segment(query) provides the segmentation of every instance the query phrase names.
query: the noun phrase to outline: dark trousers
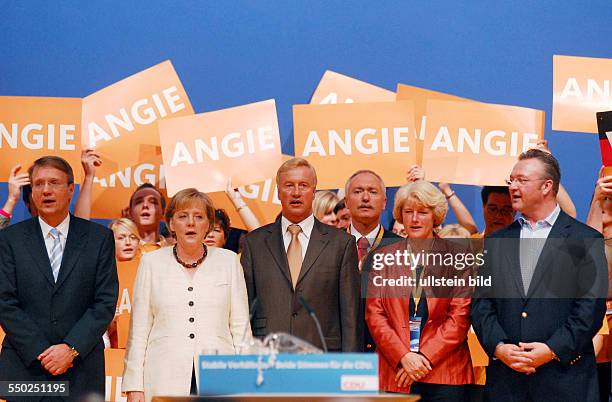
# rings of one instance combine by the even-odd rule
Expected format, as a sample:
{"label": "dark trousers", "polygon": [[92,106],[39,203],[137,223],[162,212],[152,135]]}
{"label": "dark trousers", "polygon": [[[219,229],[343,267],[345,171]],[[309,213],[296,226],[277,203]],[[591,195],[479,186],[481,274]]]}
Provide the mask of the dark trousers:
{"label": "dark trousers", "polygon": [[190,395],[193,395],[198,396],[197,387],[196,377],[195,368],[192,368],[191,384],[190,389]]}
{"label": "dark trousers", "polygon": [[597,368],[599,384],[600,397],[600,401],[607,402],[609,399],[611,388],[611,365],[610,361],[605,363],[598,363]]}
{"label": "dark trousers", "polygon": [[412,384],[410,392],[413,394],[417,394],[421,396],[423,402],[469,402],[467,386],[461,385],[450,385],[432,384],[416,382]]}

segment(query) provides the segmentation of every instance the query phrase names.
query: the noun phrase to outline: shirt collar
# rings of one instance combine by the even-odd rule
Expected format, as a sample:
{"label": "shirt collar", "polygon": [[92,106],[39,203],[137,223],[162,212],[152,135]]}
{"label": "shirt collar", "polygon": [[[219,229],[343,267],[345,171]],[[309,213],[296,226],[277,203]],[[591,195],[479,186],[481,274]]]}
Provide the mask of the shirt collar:
{"label": "shirt collar", "polygon": [[[301,222],[297,223],[301,228],[304,235],[308,238],[310,238],[311,234],[314,224],[314,215],[311,214]],[[286,217],[282,216],[281,219],[282,234],[284,235],[287,231],[288,227],[293,223],[289,221]]]}
{"label": "shirt collar", "polygon": [[[69,226],[70,218],[70,214],[67,214],[66,218],[58,225],[55,227],[60,233],[65,238],[67,238]],[[43,238],[47,238],[49,236],[49,232],[54,228],[48,224],[39,216],[39,223],[43,234]]]}
{"label": "shirt collar", "polygon": [[[560,208],[557,203],[556,206],[552,212],[547,217],[542,220],[536,222],[534,229],[540,229],[546,227],[552,227],[556,221],[560,213]],[[528,226],[526,227],[532,228],[531,223],[521,215],[518,219],[522,227]]]}
{"label": "shirt collar", "polygon": [[375,228],[374,230],[364,236],[355,229],[353,225],[350,225],[350,234],[354,236],[358,240],[362,237],[366,237],[371,247],[374,242],[381,228],[381,224],[378,224]]}

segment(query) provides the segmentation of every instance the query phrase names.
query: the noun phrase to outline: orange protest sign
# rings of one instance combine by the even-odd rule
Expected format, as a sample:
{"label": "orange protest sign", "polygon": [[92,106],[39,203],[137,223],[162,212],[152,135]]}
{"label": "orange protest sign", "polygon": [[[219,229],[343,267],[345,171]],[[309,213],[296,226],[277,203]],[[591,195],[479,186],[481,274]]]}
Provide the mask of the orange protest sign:
{"label": "orange protest sign", "polygon": [[467,102],[433,100],[427,103],[427,132],[425,137],[423,155],[423,166],[428,180],[460,184],[485,185],[504,185],[520,153],[536,146],[537,141],[543,138],[544,126],[544,111],[512,106]]}
{"label": "orange protest sign", "polygon": [[124,79],[83,99],[83,146],[96,149],[102,158],[103,164],[96,172],[93,190],[92,217],[99,218],[115,218],[120,216],[121,209],[127,206],[130,196],[137,186],[145,182],[150,182],[161,188],[165,188],[164,173],[157,124],[160,119],[190,115],[194,113],[186,93],[170,61],[166,61],[155,66]]}
{"label": "orange protest sign", "polygon": [[612,59],[606,58],[593,58],[554,55],[553,60],[553,99],[552,130],[592,133],[598,133],[595,112],[612,111],[612,95],[610,83],[612,76]]}
{"label": "orange protest sign", "polygon": [[[265,180],[260,182],[244,186],[237,187],[243,199],[249,208],[255,215],[261,224],[264,225],[273,222],[281,210],[281,205],[278,196],[276,181],[276,176],[275,174]],[[225,192],[208,193],[212,200],[215,208],[220,208],[225,210],[230,218],[231,227],[246,230],[247,228],[228,196]],[[284,162],[292,158],[292,156],[282,155],[282,161]]]}
{"label": "orange protest sign", "polygon": [[225,190],[229,177],[236,186],[249,184],[264,180],[274,174],[282,162],[280,140],[275,101],[267,100],[241,106],[179,118],[163,120],[159,122],[159,131],[162,148],[168,194],[172,196],[181,189],[194,187],[203,192],[212,192]]}
{"label": "orange protest sign", "polygon": [[31,164],[37,159],[46,155],[60,156],[69,162],[73,169],[77,183],[82,179],[82,171],[80,162],[81,138],[81,106],[82,100],[77,98],[64,98],[1,96],[0,101],[0,151],[2,155],[0,159],[0,181],[7,181],[11,169],[14,165],[21,164],[22,168],[20,173],[25,173]]}
{"label": "orange protest sign", "polygon": [[131,310],[132,292],[140,260],[140,256],[139,256],[130,261],[117,261],[117,270],[119,286],[119,295],[116,310],[117,329],[118,347],[124,348],[127,340]]}
{"label": "orange protest sign", "polygon": [[408,85],[402,84],[397,84],[396,100],[408,100],[412,101],[414,105],[415,127],[415,135],[417,139],[416,145],[417,157],[417,164],[422,167],[423,142],[425,138],[427,122],[426,109],[428,100],[436,100],[472,101],[468,99],[445,93]]}
{"label": "orange protest sign", "polygon": [[327,70],[321,79],[311,99],[311,104],[326,104],[349,103],[372,102],[391,102],[395,100],[395,93],[389,90],[328,70]]}
{"label": "orange protest sign", "polygon": [[413,104],[409,101],[396,102],[362,103],[326,105],[293,105],[294,121],[294,136],[296,156],[306,157],[317,170],[318,182],[317,187],[321,189],[330,189],[343,187],[351,174],[360,169],[369,168],[381,175],[387,185],[394,186],[404,184],[407,167],[415,163],[416,159],[414,148],[415,140],[413,134],[414,125],[413,114]]}
{"label": "orange protest sign", "polygon": [[104,350],[105,360],[105,401],[116,402],[122,402],[126,400],[126,397],[122,396],[121,390],[122,382],[122,377],[124,369],[124,365],[125,349],[109,349]]}

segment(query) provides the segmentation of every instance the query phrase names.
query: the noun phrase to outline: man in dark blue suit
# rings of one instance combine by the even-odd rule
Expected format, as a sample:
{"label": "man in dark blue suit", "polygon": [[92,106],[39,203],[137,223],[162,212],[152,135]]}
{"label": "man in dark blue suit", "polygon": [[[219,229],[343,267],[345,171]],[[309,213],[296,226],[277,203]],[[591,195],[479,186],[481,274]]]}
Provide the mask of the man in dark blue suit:
{"label": "man in dark blue suit", "polygon": [[508,182],[513,208],[523,215],[506,228],[494,233],[485,240],[485,263],[479,275],[492,278],[491,287],[478,287],[472,305],[472,323],[479,340],[490,358],[484,394],[494,401],[599,401],[596,367],[592,339],[601,327],[605,312],[605,299],[607,292],[607,272],[602,237],[600,233],[577,221],[561,211],[556,201],[560,180],[560,170],[557,160],[548,153],[535,149],[524,152],[513,169]]}
{"label": "man in dark blue suit", "polygon": [[[69,381],[70,400],[75,400],[88,393],[93,392],[103,395],[105,382],[103,334],[114,315],[117,300],[118,288],[113,236],[111,231],[97,224],[70,215],[68,209],[74,189],[73,173],[69,164],[61,158],[48,156],[38,159],[29,170],[32,189],[32,199],[40,216],[11,226],[0,232],[0,323],[6,334],[0,353],[0,381]],[[12,395],[3,395],[9,400]]]}

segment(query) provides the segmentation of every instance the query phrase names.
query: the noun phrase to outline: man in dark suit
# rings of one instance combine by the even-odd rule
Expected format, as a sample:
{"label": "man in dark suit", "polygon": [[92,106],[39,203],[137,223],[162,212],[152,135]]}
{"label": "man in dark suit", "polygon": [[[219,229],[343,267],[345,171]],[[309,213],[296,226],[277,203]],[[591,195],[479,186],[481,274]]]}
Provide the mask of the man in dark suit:
{"label": "man in dark suit", "polygon": [[105,383],[103,334],[114,315],[118,293],[118,288],[113,236],[111,231],[99,225],[70,215],[68,209],[74,189],[73,171],[66,161],[57,157],[48,156],[36,160],[29,171],[32,188],[32,198],[39,216],[14,225],[0,232],[0,324],[6,333],[0,354],[0,381],[69,381],[70,400],[75,400],[87,393],[93,392],[103,395]]}
{"label": "man in dark suit", "polygon": [[471,314],[473,327],[483,347],[491,359],[487,372],[485,394],[493,401],[598,401],[597,373],[592,339],[601,326],[605,312],[605,299],[607,292],[607,270],[601,234],[572,218],[559,209],[556,199],[560,178],[559,164],[553,156],[540,150],[533,149],[523,153],[513,169],[508,182],[513,208],[523,215],[508,227],[489,235],[485,241],[485,263],[479,275],[492,278],[491,287],[478,287],[473,301]]}
{"label": "man in dark suit", "polygon": [[[378,174],[370,170],[359,170],[351,175],[345,186],[345,199],[346,205],[350,212],[351,222],[348,231],[356,240],[360,270],[368,254],[379,248],[402,240],[402,238],[391,231],[385,230],[379,221],[386,204],[386,188],[382,179]],[[375,352],[375,344],[365,322],[365,317],[361,317],[364,321],[364,352]],[[362,295],[365,296],[368,283],[368,275],[363,275],[361,283]]]}
{"label": "man in dark suit", "polygon": [[363,320],[360,311],[360,286],[355,243],[355,239],[345,232],[317,221],[312,214],[312,206],[316,185],[316,173],[310,164],[302,158],[294,158],[284,163],[278,170],[277,177],[278,194],[282,207],[282,215],[273,223],[262,227],[248,234],[245,239],[241,261],[244,270],[250,305],[257,299],[258,303],[251,327],[255,336],[264,336],[272,332],[287,332],[305,340],[318,347],[323,347],[316,325],[301,301],[305,300],[318,317],[325,342],[330,351],[356,352],[362,348],[363,330]]}

